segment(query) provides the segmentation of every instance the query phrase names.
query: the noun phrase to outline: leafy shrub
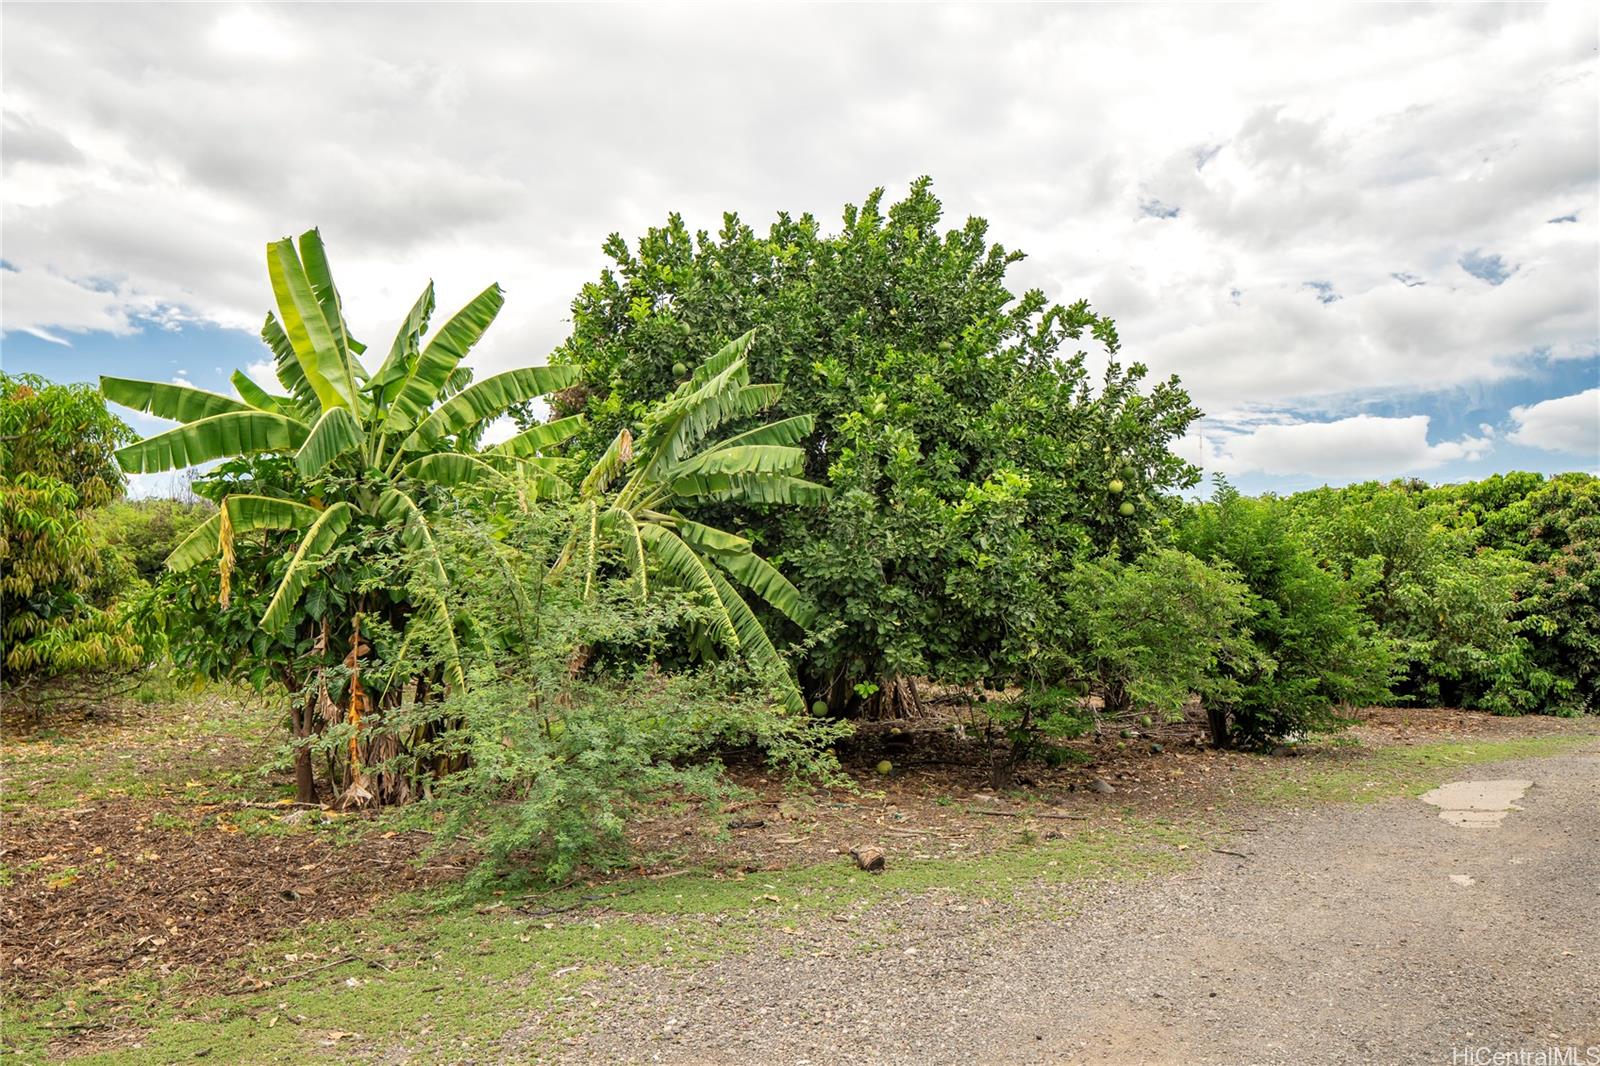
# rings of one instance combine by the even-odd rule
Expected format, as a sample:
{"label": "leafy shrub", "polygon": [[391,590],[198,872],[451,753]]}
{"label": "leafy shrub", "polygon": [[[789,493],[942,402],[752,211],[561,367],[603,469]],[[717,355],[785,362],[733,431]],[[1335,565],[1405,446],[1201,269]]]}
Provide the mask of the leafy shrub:
{"label": "leafy shrub", "polygon": [[1513,473],[1471,483],[1430,488],[1413,482],[1369,483],[1299,494],[1288,501],[1308,538],[1357,591],[1362,607],[1395,649],[1403,669],[1395,685],[1398,698],[1423,705],[1457,705],[1507,713],[1577,713],[1593,705],[1600,583],[1596,574],[1599,481],[1585,474],[1569,474],[1546,480],[1539,475]]}
{"label": "leafy shrub", "polygon": [[443,838],[469,840],[484,856],[469,888],[477,888],[505,872],[524,871],[547,883],[562,882],[581,866],[612,868],[628,858],[625,830],[644,801],[671,793],[712,800],[729,791],[718,756],[729,747],[755,746],[780,771],[828,780],[837,770],[826,750],[845,727],[827,720],[787,713],[779,695],[748,686],[748,680],[721,664],[670,676],[648,672],[635,677],[568,682],[554,699],[544,696],[539,679],[505,677],[447,698],[439,709],[458,725],[427,752],[462,766],[432,785],[432,810],[444,812]]}
{"label": "leafy shrub", "polygon": [[1249,636],[1254,612],[1249,588],[1225,565],[1213,567],[1190,555],[1171,549],[1158,549],[1126,565],[1110,557],[1081,564],[1066,580],[1063,621],[1072,638],[1063,650],[1062,672],[1102,699],[1106,712],[1117,715],[1139,707],[1176,719],[1191,696],[1228,705],[1237,698],[1237,676],[1263,666]]}
{"label": "leafy shrub", "polygon": [[132,432],[107,410],[99,392],[90,386],[53,384],[36,375],[0,375],[0,613],[3,653],[0,657],[0,682],[13,691],[27,689],[30,706],[96,694],[101,680],[140,664],[144,651],[130,629],[110,606],[119,581],[108,578],[107,563],[84,512],[121,496],[125,483],[112,458],[112,450]]}
{"label": "leafy shrub", "polygon": [[[680,646],[684,628],[705,625],[714,611],[690,592],[663,586],[642,599],[622,553],[604,550],[594,583],[545,580],[549,561],[558,553],[570,523],[559,510],[503,516],[489,525],[467,512],[439,522],[437,548],[451,566],[462,613],[480,620],[461,647],[472,684],[432,704],[409,703],[386,713],[388,730],[414,734],[432,722],[448,722],[411,753],[445,772],[426,786],[432,810],[445,814],[444,837],[468,839],[485,855],[472,886],[509,871],[531,870],[544,881],[560,881],[582,865],[606,866],[622,861],[627,820],[642,801],[674,789],[709,798],[725,790],[718,756],[730,748],[750,747],[782,774],[831,779],[838,767],[828,750],[849,726],[787,709],[782,665],[735,659],[669,674],[658,661]],[[319,751],[337,750],[349,734],[334,727],[315,743]],[[429,664],[409,659],[402,668],[426,673]]]}
{"label": "leafy shrub", "polygon": [[1026,678],[1017,698],[987,698],[985,716],[1010,739],[1009,758],[993,762],[996,786],[1005,786],[1018,759],[1028,755],[1051,755],[1045,740],[1080,735],[1096,717],[1086,697],[1097,697],[1105,715],[1122,717],[1136,709],[1175,719],[1193,695],[1218,706],[1236,703],[1239,687],[1235,677],[1263,666],[1247,631],[1252,618],[1251,593],[1227,567],[1211,567],[1192,556],[1172,549],[1157,549],[1126,564],[1113,556],[1084,560],[1054,584],[1024,617],[1031,629],[1014,632],[1023,639],[1013,645],[1027,656],[1016,671]]}
{"label": "leafy shrub", "polygon": [[1211,502],[1192,506],[1177,529],[1177,545],[1205,562],[1229,565],[1250,590],[1248,632],[1261,658],[1224,666],[1235,687],[1208,707],[1214,741],[1256,743],[1335,728],[1342,722],[1336,710],[1342,705],[1379,702],[1388,697],[1396,662],[1393,651],[1361,609],[1358,594],[1339,575],[1319,566],[1315,553],[1295,527],[1288,506],[1275,498],[1250,499],[1223,483]]}

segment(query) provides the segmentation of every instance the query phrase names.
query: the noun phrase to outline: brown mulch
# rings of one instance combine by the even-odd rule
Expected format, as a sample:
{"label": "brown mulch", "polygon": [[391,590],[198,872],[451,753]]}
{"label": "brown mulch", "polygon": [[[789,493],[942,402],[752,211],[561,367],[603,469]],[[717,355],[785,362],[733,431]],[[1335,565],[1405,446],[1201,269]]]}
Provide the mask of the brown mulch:
{"label": "brown mulch", "polygon": [[[13,873],[0,908],[0,973],[5,995],[33,999],[66,985],[145,971],[163,975],[179,967],[206,966],[237,956],[302,924],[369,911],[378,902],[457,871],[422,867],[416,861],[429,838],[416,834],[373,834],[355,842],[336,842],[317,832],[253,835],[239,830],[226,811],[199,818],[196,808],[166,801],[101,805],[63,812],[50,820],[10,819],[0,832],[0,862]],[[185,821],[186,828],[152,824],[157,814]]]}

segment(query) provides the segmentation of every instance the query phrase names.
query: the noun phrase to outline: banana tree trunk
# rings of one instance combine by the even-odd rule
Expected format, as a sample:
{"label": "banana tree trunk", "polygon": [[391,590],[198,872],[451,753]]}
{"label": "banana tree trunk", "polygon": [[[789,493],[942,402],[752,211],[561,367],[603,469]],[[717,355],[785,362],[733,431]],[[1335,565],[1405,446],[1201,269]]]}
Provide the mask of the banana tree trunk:
{"label": "banana tree trunk", "polygon": [[305,700],[296,704],[292,711],[293,719],[292,724],[295,741],[294,750],[294,762],[296,801],[300,803],[315,803],[317,796],[310,739],[313,733],[313,717],[315,713],[316,695],[312,694]]}

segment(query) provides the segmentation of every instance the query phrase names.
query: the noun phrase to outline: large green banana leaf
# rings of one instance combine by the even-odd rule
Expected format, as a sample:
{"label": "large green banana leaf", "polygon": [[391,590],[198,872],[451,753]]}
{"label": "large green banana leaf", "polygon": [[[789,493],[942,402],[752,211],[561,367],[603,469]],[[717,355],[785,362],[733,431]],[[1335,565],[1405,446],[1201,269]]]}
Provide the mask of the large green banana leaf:
{"label": "large green banana leaf", "polygon": [[[678,586],[702,593],[707,606],[716,607],[722,604],[712,568],[691,548],[673,532],[659,525],[646,523],[637,525],[637,532],[644,545]],[[714,611],[712,622],[724,642],[735,648],[740,644],[739,634],[727,610]]]}
{"label": "large green banana leaf", "polygon": [[293,397],[295,412],[305,417],[314,417],[321,408],[321,402],[306,377],[287,335],[275,314],[268,312],[259,334],[273,354],[276,375],[282,387]]}
{"label": "large green banana leaf", "polygon": [[507,371],[471,385],[434,410],[414,431],[406,443],[406,447],[421,447],[503,413],[513,406],[569,386],[577,379],[578,369],[568,366],[539,366]]}
{"label": "large green banana leaf", "polygon": [[368,385],[378,409],[386,411],[401,390],[406,376],[411,370],[435,306],[434,284],[430,281],[413,306],[397,332],[388,355],[376,374],[369,380]]}
{"label": "large green banana leaf", "polygon": [[[337,347],[344,357],[347,364],[351,363],[349,355],[360,355],[366,347],[350,336],[342,310],[342,303],[335,285],[319,230],[314,228],[301,236],[299,244],[302,262],[313,291]],[[359,363],[352,366],[359,376]]]}
{"label": "large green banana leaf", "polygon": [[733,436],[725,438],[710,447],[713,452],[739,447],[755,445],[796,445],[810,437],[814,424],[814,415],[801,415],[766,424]]}
{"label": "large green banana leaf", "polygon": [[803,698],[793,678],[787,662],[774,646],[760,621],[749,608],[737,591],[722,575],[713,568],[708,570],[708,575],[729,623],[738,634],[740,647],[751,660],[770,674],[780,686],[784,704],[792,713],[799,714],[805,711]]}
{"label": "large green banana leaf", "polygon": [[210,416],[136,442],[114,453],[123,469],[131,473],[153,473],[179,469],[226,457],[270,451],[294,451],[303,443],[308,432],[304,423],[286,416],[253,410],[243,410]]}
{"label": "large green banana leaf", "polygon": [[403,469],[404,475],[447,488],[486,482],[491,482],[510,487],[510,482],[506,475],[478,457],[462,453],[438,452],[420,458],[406,465]]}
{"label": "large green banana leaf", "polygon": [[247,410],[247,405],[229,397],[189,387],[166,383],[102,376],[101,389],[107,399],[138,411],[181,422],[190,422],[215,415]]}
{"label": "large green banana leaf", "polygon": [[261,387],[243,371],[235,370],[229,379],[246,405],[257,410],[293,416],[295,412],[295,402],[292,397],[277,396],[269,393]]}
{"label": "large green banana leaf", "polygon": [[[232,535],[265,529],[278,530],[303,529],[311,525],[320,513],[316,508],[279,498],[236,493],[225,498],[221,508],[227,512]],[[165,559],[166,568],[179,573],[209,559],[217,557],[221,550],[222,510],[218,511],[191,532]]]}
{"label": "large green banana leaf", "polygon": [[718,448],[702,452],[662,471],[662,478],[670,481],[682,477],[701,475],[800,474],[804,470],[805,454],[802,449],[776,445],[745,445],[736,447]]}
{"label": "large green banana leaf", "polygon": [[472,300],[436,333],[413,361],[389,408],[384,425],[385,432],[395,432],[413,427],[426,417],[460,363],[495,319],[504,303],[504,294],[498,285],[492,285]]}
{"label": "large green banana leaf", "polygon": [[349,364],[348,352],[336,340],[292,239],[287,238],[268,245],[268,265],[280,321],[302,371],[324,409],[335,406],[354,407],[356,403],[355,376]]}
{"label": "large green banana leaf", "polygon": [[575,415],[534,426],[494,446],[491,451],[503,454],[522,457],[532,457],[542,450],[566,441],[582,428],[585,419],[580,415]]}
{"label": "large green banana leaf", "polygon": [[324,565],[326,553],[336,544],[355,516],[355,510],[347,503],[337,502],[322,511],[306,532],[259,624],[262,629],[275,633],[285,625],[311,577]]}
{"label": "large green banana leaf", "polygon": [[325,410],[295,455],[296,467],[304,477],[313,477],[341,455],[360,448],[365,443],[365,435],[360,425],[347,407],[333,407]]}
{"label": "large green banana leaf", "polygon": [[831,497],[831,491],[824,486],[795,477],[785,476],[706,474],[675,479],[670,485],[671,494],[679,498],[715,502],[739,502],[753,504],[813,505],[825,504]]}

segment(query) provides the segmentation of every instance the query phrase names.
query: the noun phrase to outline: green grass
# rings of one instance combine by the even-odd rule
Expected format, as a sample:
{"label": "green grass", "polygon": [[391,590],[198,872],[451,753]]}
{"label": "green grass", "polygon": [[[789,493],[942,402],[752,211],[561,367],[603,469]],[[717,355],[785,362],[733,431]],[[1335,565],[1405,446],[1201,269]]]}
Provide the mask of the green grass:
{"label": "green grass", "polygon": [[[549,1016],[543,1035],[582,1025],[588,1009],[580,990],[612,966],[643,964],[693,966],[743,950],[805,918],[935,890],[1017,903],[1028,914],[1036,885],[1146,875],[1174,868],[1185,859],[1175,846],[1197,838],[1179,826],[1132,824],[974,859],[898,862],[882,875],[867,875],[844,862],[737,878],[694,874],[472,905],[440,906],[441,896],[406,896],[360,924],[326,922],[262,950],[228,977],[275,981],[348,954],[359,958],[270,988],[239,995],[209,995],[183,1007],[183,989],[193,975],[176,974],[161,983],[142,978],[75,990],[33,1007],[10,1010],[5,1040],[25,1058],[38,1055],[63,1026],[93,1026],[113,1019],[152,1028],[141,1047],[76,1058],[84,1062],[164,1063],[224,1052],[231,1063],[348,1058],[354,1045],[370,1056],[401,1044],[419,1061],[449,1061],[473,1054],[492,1056],[493,1043],[526,1018]],[[577,904],[580,910],[541,918],[515,909],[551,910]]]}
{"label": "green grass", "polygon": [[[507,1035],[524,1024],[538,1024],[538,1036],[518,1046],[523,1057],[592,1022],[593,1007],[584,990],[614,967],[643,965],[692,967],[760,945],[793,956],[805,947],[782,936],[807,922],[845,911],[869,912],[892,900],[935,892],[996,901],[1013,920],[1059,917],[1072,909],[1074,894],[1049,889],[1097,880],[1145,877],[1178,869],[1227,834],[1228,811],[1163,820],[1133,817],[1050,841],[1036,837],[979,858],[894,861],[881,876],[858,872],[846,861],[738,877],[699,872],[557,892],[450,903],[443,892],[401,897],[363,920],[321,923],[261,949],[223,974],[130,977],[7,1010],[4,1039],[19,1061],[39,1061],[55,1036],[91,1034],[96,1024],[149,1030],[139,1047],[79,1055],[73,1062],[164,1063],[202,1058],[241,1063],[363,1061],[398,1051],[419,1062],[498,1059]],[[1339,748],[1291,760],[1262,760],[1245,793],[1253,803],[1272,805],[1370,801],[1424,792],[1473,764],[1560,754],[1596,738],[1563,736],[1497,741],[1451,742],[1367,751]],[[887,949],[893,932],[883,927],[863,936],[862,951]],[[273,986],[236,995],[217,994],[216,989],[238,986],[246,976]],[[347,956],[355,958],[307,974],[310,969]]]}
{"label": "green grass", "polygon": [[219,764],[238,764],[241,756],[253,764],[269,761],[280,740],[278,714],[269,698],[241,690],[210,686],[177,702],[141,706],[142,716],[130,724],[85,722],[70,735],[49,727],[19,740],[7,737],[0,809],[7,817],[91,805],[113,800],[177,794],[194,801],[274,798],[264,782],[279,768],[273,765],[247,772],[219,772]]}
{"label": "green grass", "polygon": [[1367,803],[1399,796],[1417,796],[1451,779],[1457,769],[1477,764],[1558,755],[1595,741],[1593,736],[1565,735],[1502,740],[1450,741],[1356,752],[1338,751],[1305,759],[1307,766],[1291,776],[1271,776],[1255,783],[1247,792],[1254,800],[1269,804],[1333,802]]}

